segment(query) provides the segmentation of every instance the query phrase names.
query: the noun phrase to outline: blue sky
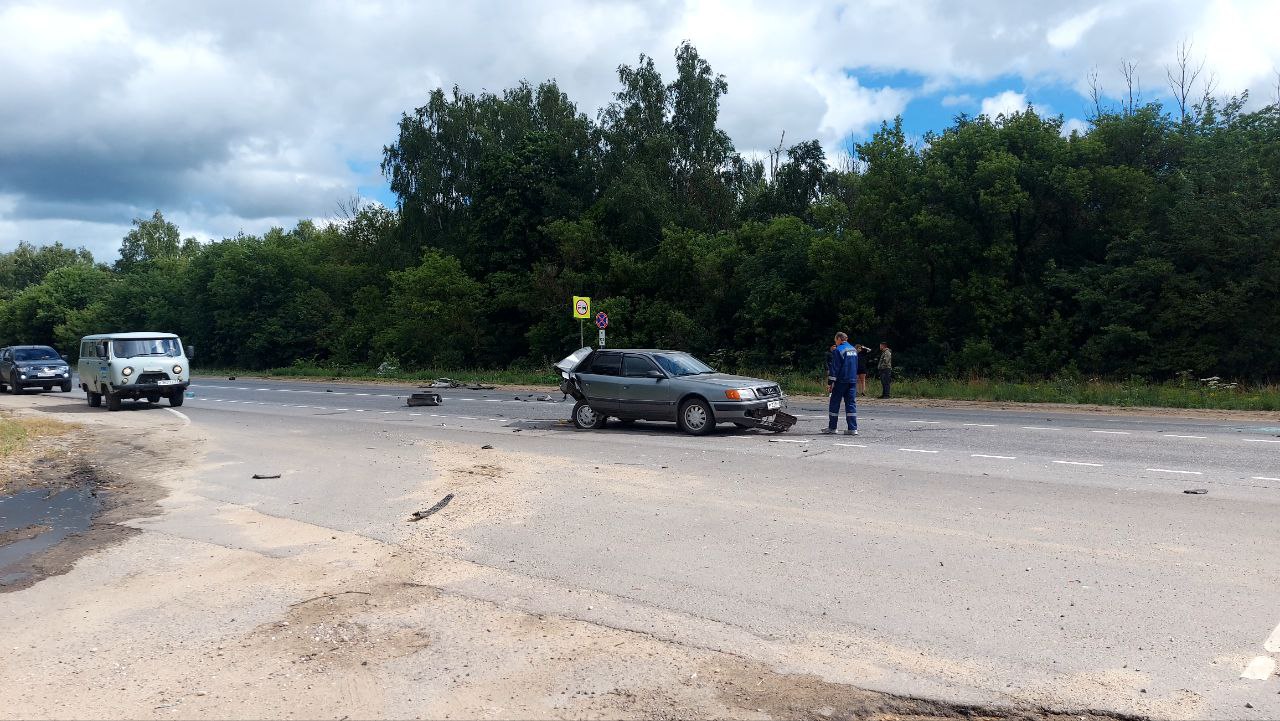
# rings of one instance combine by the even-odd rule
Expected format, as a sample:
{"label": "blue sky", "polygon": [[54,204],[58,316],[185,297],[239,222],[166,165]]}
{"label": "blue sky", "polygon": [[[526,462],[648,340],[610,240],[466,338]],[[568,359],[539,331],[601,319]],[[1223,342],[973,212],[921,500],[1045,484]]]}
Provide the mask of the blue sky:
{"label": "blue sky", "polygon": [[1280,3],[1273,0],[1060,0],[1050,5],[1014,0],[957,3],[946,0],[789,0],[545,0],[541,2],[372,0],[349,4],[224,2],[164,4],[127,0],[105,4],[71,0],[1,0],[0,10],[0,201],[0,252],[24,241],[88,247],[99,258],[112,259],[132,219],[159,209],[186,234],[205,241],[339,216],[338,208],[355,196],[394,204],[378,169],[383,146],[394,141],[400,114],[420,105],[434,87],[497,91],[524,80],[554,79],[592,117],[617,88],[615,68],[648,53],[670,77],[675,47],[689,40],[729,83],[720,122],[743,153],[764,152],[785,132],[788,143],[815,137],[834,152],[901,113],[908,133],[918,138],[949,126],[956,114],[1035,106],[1079,126],[1088,113],[1085,78],[1095,68],[1104,89],[1118,89],[1120,60],[1138,63],[1147,99],[1164,93],[1164,71],[1181,43],[1190,43],[1224,96],[1250,89],[1256,107],[1270,101],[1280,60]]}

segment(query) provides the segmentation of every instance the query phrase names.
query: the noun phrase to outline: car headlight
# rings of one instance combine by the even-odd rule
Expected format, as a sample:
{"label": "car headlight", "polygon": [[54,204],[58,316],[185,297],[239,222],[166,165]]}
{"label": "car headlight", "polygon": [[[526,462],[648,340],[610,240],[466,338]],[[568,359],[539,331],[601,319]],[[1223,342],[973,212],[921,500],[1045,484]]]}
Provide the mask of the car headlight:
{"label": "car headlight", "polygon": [[176,375],[183,373],[183,367],[180,365],[174,365],[172,368],[172,372]]}
{"label": "car headlight", "polygon": [[750,400],[755,398],[755,394],[753,390],[749,388],[742,389],[730,389],[725,391],[726,397],[731,400]]}
{"label": "car headlight", "polygon": [[121,372],[122,376],[126,378],[130,377],[133,374],[134,370],[132,367],[125,367]]}

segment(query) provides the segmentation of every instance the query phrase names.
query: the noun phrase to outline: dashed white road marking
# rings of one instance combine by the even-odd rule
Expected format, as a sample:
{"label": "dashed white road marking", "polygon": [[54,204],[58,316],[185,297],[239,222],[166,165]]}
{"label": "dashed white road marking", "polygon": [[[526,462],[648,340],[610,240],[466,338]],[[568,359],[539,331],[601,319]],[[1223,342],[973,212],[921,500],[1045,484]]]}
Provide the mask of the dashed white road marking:
{"label": "dashed white road marking", "polygon": [[1009,460],[1014,460],[1017,458],[1013,456],[994,455],[982,454],[971,454],[971,457],[978,458],[998,459]]}
{"label": "dashed white road marking", "polygon": [[1270,652],[1275,653],[1280,652],[1280,625],[1277,625],[1264,643],[1264,649]]}
{"label": "dashed white road marking", "polygon": [[1058,464],[1082,466],[1097,467],[1101,467],[1104,464],[1085,462],[1058,460],[1054,460],[1053,463]]}
{"label": "dashed white road marking", "polygon": [[811,441],[808,439],[770,439],[771,442],[788,443],[808,443]]}
{"label": "dashed white road marking", "polygon": [[993,428],[998,426],[995,424],[971,423],[965,423],[962,425],[969,427],[989,427]]}
{"label": "dashed white road marking", "polygon": [[163,409],[175,415],[180,418],[183,422],[183,427],[189,426],[191,422],[190,418],[182,413],[172,408]]}
{"label": "dashed white road marking", "polygon": [[1206,439],[1206,436],[1188,435],[1166,434],[1165,433],[1165,437],[1175,438],[1190,439]]}
{"label": "dashed white road marking", "polygon": [[1194,471],[1153,468],[1146,468],[1145,471],[1164,473],[1195,475],[1202,475],[1202,472]]}
{"label": "dashed white road marking", "polygon": [[935,454],[940,452],[937,450],[913,449],[909,448],[900,448],[896,450],[904,452],[922,453],[931,454]]}
{"label": "dashed white road marking", "polygon": [[1276,671],[1276,660],[1268,656],[1259,656],[1252,659],[1246,666],[1240,677],[1244,679],[1264,681],[1269,679]]}
{"label": "dashed white road marking", "polygon": [[908,420],[907,423],[928,424],[941,424],[941,421],[923,420]]}
{"label": "dashed white road marking", "polygon": [[1251,442],[1274,443],[1280,443],[1280,439],[1241,439],[1247,442]]}
{"label": "dashed white road marking", "polygon": [[[1256,476],[1251,478],[1251,480],[1276,481],[1280,481],[1280,478],[1268,477]],[[1278,627],[1277,631],[1280,631],[1280,627]]]}
{"label": "dashed white road marking", "polygon": [[1129,432],[1121,431],[1095,430],[1089,432],[1100,434],[1128,435],[1130,434]]}
{"label": "dashed white road marking", "polygon": [[1022,426],[1021,429],[1034,430],[1059,431],[1063,429],[1060,428],[1048,427]]}
{"label": "dashed white road marking", "polygon": [[845,447],[866,448],[867,446],[863,444],[859,444],[841,443],[837,442],[832,445],[838,446]]}

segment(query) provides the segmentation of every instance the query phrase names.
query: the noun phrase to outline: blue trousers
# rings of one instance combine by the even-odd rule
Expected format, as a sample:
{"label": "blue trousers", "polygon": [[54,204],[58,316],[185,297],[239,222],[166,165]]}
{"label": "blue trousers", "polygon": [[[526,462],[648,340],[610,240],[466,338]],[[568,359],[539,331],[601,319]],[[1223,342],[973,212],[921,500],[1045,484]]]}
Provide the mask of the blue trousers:
{"label": "blue trousers", "polygon": [[857,430],[856,407],[856,382],[838,382],[833,384],[829,404],[829,421],[828,428],[832,430],[837,429],[841,402],[845,403],[846,419],[849,430]]}

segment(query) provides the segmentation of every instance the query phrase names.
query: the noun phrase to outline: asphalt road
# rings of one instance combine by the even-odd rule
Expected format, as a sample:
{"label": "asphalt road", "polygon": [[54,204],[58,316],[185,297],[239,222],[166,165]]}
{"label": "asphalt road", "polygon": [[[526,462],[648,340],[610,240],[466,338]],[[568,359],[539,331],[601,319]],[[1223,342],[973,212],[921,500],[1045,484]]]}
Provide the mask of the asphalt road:
{"label": "asphalt road", "polygon": [[[1280,718],[1280,678],[1242,678],[1246,666],[1265,669],[1280,656],[1280,423],[1128,415],[906,407],[867,400],[860,407],[858,437],[819,435],[826,408],[812,401],[791,404],[801,423],[785,435],[725,428],[706,438],[681,435],[671,423],[577,431],[567,421],[572,402],[547,402],[524,392],[445,390],[437,408],[408,408],[405,387],[198,378],[180,414],[208,435],[216,448],[200,483],[209,498],[390,542],[409,540],[419,529],[402,518],[420,506],[422,476],[441,472],[408,451],[421,438],[493,447],[502,452],[563,462],[578,471],[540,482],[517,517],[495,515],[468,526],[456,554],[504,575],[459,578],[451,590],[524,610],[569,616],[763,660],[781,671],[810,673],[872,689],[965,702],[1034,703],[1175,717]],[[158,528],[199,536],[198,518],[152,520]],[[293,483],[274,485],[249,479],[249,472],[284,472]],[[84,401],[79,393],[48,396],[49,405]],[[126,403],[124,412],[165,412]]]}

